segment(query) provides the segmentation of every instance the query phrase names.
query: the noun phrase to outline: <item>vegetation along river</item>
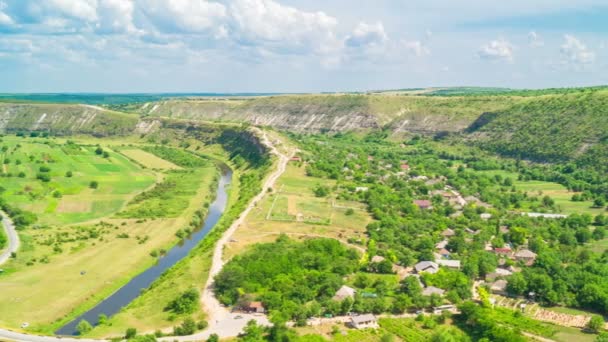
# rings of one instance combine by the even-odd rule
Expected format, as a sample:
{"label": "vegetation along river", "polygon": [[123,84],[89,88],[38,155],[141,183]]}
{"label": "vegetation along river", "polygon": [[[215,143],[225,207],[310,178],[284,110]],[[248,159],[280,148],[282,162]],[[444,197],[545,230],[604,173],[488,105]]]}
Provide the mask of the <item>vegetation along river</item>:
{"label": "vegetation along river", "polygon": [[209,212],[202,227],[182,242],[171,249],[163,256],[160,258],[156,264],[134,278],[113,294],[88,311],[79,316],[56,331],[56,335],[73,335],[77,334],[76,329],[77,324],[83,319],[89,322],[93,323],[97,322],[99,315],[104,314],[109,317],[117,313],[122,308],[139,296],[142,290],[147,288],[168,269],[183,258],[203,239],[204,239],[219,220],[226,208],[228,198],[227,187],[230,184],[232,176],[232,172],[226,165],[220,165],[222,175],[218,184],[216,197],[209,207]]}

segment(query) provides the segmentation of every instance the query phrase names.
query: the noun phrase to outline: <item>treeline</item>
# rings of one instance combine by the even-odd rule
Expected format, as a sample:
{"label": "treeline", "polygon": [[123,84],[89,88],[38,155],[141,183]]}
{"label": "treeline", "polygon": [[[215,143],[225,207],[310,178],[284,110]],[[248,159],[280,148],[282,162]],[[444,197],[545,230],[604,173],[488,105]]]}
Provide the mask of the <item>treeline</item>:
{"label": "treeline", "polygon": [[30,225],[35,223],[39,218],[34,213],[9,205],[4,198],[0,198],[0,207],[11,219],[15,225],[16,229],[23,229]]}

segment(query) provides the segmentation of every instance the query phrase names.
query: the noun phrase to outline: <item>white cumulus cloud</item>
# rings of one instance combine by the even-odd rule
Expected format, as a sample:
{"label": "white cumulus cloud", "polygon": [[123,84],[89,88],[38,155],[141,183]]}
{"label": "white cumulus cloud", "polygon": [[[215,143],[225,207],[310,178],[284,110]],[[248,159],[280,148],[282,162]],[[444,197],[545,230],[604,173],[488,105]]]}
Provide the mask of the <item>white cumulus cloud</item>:
{"label": "white cumulus cloud", "polygon": [[225,20],[227,15],[225,6],[219,3],[202,0],[139,0],[137,3],[139,7],[144,13],[147,18],[159,31],[169,33],[205,33],[212,32],[220,28]]}
{"label": "white cumulus cloud", "polygon": [[293,7],[283,5],[273,0],[234,0],[230,6],[230,12],[232,19],[231,25],[235,39],[245,43],[253,44],[258,43],[264,45],[268,44],[267,48],[280,49],[279,43],[287,50],[309,48],[318,52],[328,49],[327,45],[335,43],[335,30],[338,23],[337,19],[322,12],[309,12],[300,10]]}
{"label": "white cumulus cloud", "polygon": [[364,22],[360,22],[350,35],[346,37],[345,42],[347,46],[352,47],[362,47],[376,45],[380,45],[388,41],[388,37],[381,22],[378,22],[374,24],[369,24]]}
{"label": "white cumulus cloud", "polygon": [[595,61],[595,53],[586,47],[587,46],[574,36],[568,34],[564,36],[565,42],[561,45],[560,50],[566,64],[570,64],[574,66],[581,66],[591,64]]}
{"label": "white cumulus cloud", "polygon": [[513,61],[514,53],[514,49],[513,45],[509,42],[503,39],[497,39],[499,40],[494,40],[482,46],[478,51],[478,56],[483,59],[492,60],[502,60],[510,62]]}

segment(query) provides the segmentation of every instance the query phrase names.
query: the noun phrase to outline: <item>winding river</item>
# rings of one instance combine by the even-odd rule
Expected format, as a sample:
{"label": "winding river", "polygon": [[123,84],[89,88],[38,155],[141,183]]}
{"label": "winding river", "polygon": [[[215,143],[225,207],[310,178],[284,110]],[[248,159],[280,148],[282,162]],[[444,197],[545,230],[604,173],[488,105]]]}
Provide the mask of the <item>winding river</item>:
{"label": "winding river", "polygon": [[222,173],[221,177],[218,183],[216,199],[210,204],[208,214],[202,227],[196,231],[189,237],[168,251],[163,257],[159,258],[157,263],[142,273],[135,277],[113,294],[101,302],[91,309],[65,325],[55,332],[58,335],[76,335],[76,325],[83,319],[93,324],[97,323],[100,314],[104,314],[109,317],[115,314],[132,301],[139,296],[142,290],[147,288],[168,269],[183,258],[203,239],[204,239],[219,220],[226,207],[228,199],[227,188],[231,181],[232,177],[232,172],[226,165],[220,165],[220,169]]}

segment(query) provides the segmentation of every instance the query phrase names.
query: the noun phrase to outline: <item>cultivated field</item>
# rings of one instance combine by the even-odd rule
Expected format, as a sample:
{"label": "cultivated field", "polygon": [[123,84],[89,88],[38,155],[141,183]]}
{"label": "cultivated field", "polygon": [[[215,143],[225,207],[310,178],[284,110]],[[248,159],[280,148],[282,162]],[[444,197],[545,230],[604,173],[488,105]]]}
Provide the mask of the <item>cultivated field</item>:
{"label": "cultivated field", "polygon": [[[264,198],[249,215],[245,223],[237,231],[234,235],[232,241],[225,250],[226,257],[230,258],[242,251],[244,247],[253,243],[274,241],[280,233],[288,234],[293,238],[301,238],[322,236],[335,238],[345,242],[350,238],[357,239],[364,239],[365,226],[372,220],[361,203],[353,202],[335,201],[331,195],[327,197],[315,197],[312,189],[321,184],[332,188],[336,181],[306,176],[304,166],[299,166],[291,162],[285,172],[278,180],[275,189]],[[352,208],[352,214],[347,215],[348,208]]]}
{"label": "cultivated field", "polygon": [[[85,310],[109,295],[135,275],[156,262],[156,257],[178,241],[175,233],[189,225],[194,213],[215,195],[211,190],[217,171],[214,163],[195,157],[200,161],[194,171],[169,168],[160,173],[144,169],[108,147],[103,140],[86,139],[88,144],[95,141],[95,145],[61,144],[45,139],[3,137],[3,145],[7,146],[4,158],[11,160],[6,166],[8,172],[25,172],[27,177],[12,176],[9,182],[1,182],[6,189],[5,195],[13,205],[35,212],[39,218],[38,223],[21,231],[22,246],[16,257],[3,266],[5,272],[0,275],[0,302],[8,304],[0,306],[0,326],[16,328],[26,321],[30,325],[27,330],[51,333],[60,326],[59,321]],[[46,182],[36,178],[41,166],[49,166],[50,181]],[[157,164],[175,165],[146,151]],[[98,142],[107,156],[95,153]],[[90,187],[91,180],[99,182],[96,189]],[[139,210],[145,203],[148,211]],[[54,195],[54,191],[61,191],[61,196]],[[163,202],[157,199],[163,195]]]}
{"label": "cultivated field", "polygon": [[[119,210],[133,196],[155,183],[156,175],[151,171],[144,170],[120,154],[107,148],[103,151],[108,155],[96,154],[97,146],[86,146],[74,144],[57,144],[47,139],[39,139],[3,137],[1,157],[4,174],[12,174],[1,183],[5,189],[4,196],[10,204],[37,214],[40,225],[54,225],[78,223],[107,216]],[[91,188],[91,182],[98,182],[97,188]]]}
{"label": "cultivated field", "polygon": [[180,169],[180,167],[166,160],[160,158],[148,152],[144,151],[140,149],[124,149],[119,152],[131,159],[143,166],[147,168],[157,169],[164,170],[176,169]]}

